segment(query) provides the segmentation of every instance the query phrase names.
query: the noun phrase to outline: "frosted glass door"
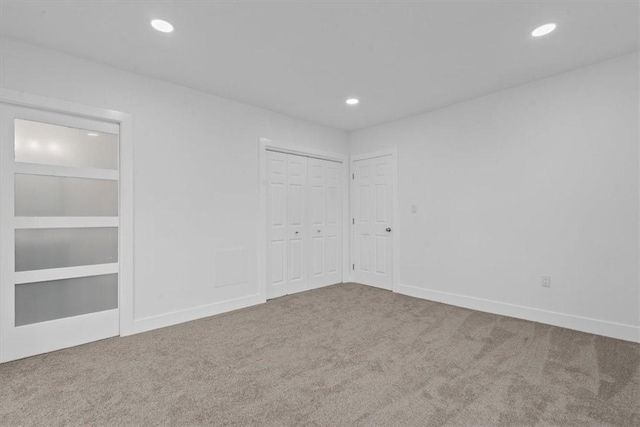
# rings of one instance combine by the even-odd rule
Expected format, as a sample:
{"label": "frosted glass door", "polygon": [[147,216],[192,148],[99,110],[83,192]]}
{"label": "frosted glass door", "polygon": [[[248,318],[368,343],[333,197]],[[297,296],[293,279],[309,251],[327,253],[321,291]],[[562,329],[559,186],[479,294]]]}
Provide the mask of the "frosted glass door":
{"label": "frosted glass door", "polygon": [[1,121],[1,176],[2,198],[0,225],[2,260],[0,291],[0,361],[6,361],[117,335],[119,331],[118,296],[119,208],[118,125],[72,116],[2,104]]}

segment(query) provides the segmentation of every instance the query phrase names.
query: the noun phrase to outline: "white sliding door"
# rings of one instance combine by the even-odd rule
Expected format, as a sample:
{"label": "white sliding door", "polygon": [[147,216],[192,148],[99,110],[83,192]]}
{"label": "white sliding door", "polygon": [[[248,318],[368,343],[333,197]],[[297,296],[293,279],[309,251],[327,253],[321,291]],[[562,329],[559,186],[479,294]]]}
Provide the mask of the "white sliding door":
{"label": "white sliding door", "polygon": [[342,278],[342,163],[271,151],[267,152],[267,299],[341,282]]}
{"label": "white sliding door", "polygon": [[393,283],[392,269],[393,261],[392,216],[393,197],[392,156],[383,156],[352,161],[352,204],[354,236],[353,259],[354,278],[356,282],[391,290]]}
{"label": "white sliding door", "polygon": [[119,237],[119,125],[16,106],[1,104],[0,185],[2,192],[0,211],[1,260],[0,265],[0,361],[12,360],[118,335],[119,331],[118,241]]}

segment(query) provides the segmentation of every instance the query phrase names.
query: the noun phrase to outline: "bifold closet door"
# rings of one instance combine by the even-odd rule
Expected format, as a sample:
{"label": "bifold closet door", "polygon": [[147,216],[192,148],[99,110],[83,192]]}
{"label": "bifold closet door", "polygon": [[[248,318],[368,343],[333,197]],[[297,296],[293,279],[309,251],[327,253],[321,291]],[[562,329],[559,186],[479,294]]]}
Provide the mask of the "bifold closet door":
{"label": "bifold closet door", "polygon": [[306,289],[306,235],[306,215],[307,165],[308,159],[305,157],[267,151],[268,165],[268,210],[267,214],[268,232],[267,271],[267,298],[274,298]]}
{"label": "bifold closet door", "polygon": [[286,175],[287,167],[287,158],[285,154],[267,151],[267,232],[268,236],[267,251],[267,298],[273,298],[287,294],[286,284],[287,258],[286,242],[287,231],[286,220],[287,202],[286,191],[287,179]]}
{"label": "bifold closet door", "polygon": [[287,246],[286,244],[288,266],[287,271],[287,293],[289,294],[303,291],[308,289],[307,279],[308,275],[307,265],[308,253],[308,241],[307,232],[308,216],[306,199],[308,190],[307,183],[307,177],[308,157],[287,154],[287,216]]}
{"label": "bifold closet door", "polygon": [[267,295],[269,299],[318,287],[341,282],[342,234],[342,226],[341,163],[309,158],[303,156],[267,151],[267,232],[268,236],[267,259]]}
{"label": "bifold closet door", "polygon": [[309,288],[316,288],[341,282],[342,234],[342,197],[341,193],[342,163],[318,159],[309,159],[309,190],[308,195],[309,217]]}

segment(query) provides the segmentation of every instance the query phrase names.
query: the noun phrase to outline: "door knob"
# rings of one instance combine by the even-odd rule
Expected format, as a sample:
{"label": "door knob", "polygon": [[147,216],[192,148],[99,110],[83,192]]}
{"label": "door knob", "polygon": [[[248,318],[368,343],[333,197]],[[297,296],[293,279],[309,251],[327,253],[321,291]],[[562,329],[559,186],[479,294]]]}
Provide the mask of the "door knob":
{"label": "door knob", "polygon": [[317,230],[317,233],[320,233],[321,231],[322,230]]}
{"label": "door knob", "polygon": [[298,233],[299,235],[299,231],[295,231],[296,236]]}
{"label": "door knob", "polygon": [[387,233],[388,232],[391,232],[391,228],[387,227],[389,228],[386,228]]}

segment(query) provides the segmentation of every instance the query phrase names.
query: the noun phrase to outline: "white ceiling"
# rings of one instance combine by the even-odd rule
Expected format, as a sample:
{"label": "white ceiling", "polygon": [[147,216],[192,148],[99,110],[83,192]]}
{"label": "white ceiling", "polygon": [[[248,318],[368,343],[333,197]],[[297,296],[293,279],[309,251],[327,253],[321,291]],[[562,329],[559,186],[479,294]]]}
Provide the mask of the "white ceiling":
{"label": "white ceiling", "polygon": [[[630,52],[639,50],[638,1],[565,2],[460,1],[438,2],[281,1],[277,2],[149,1],[2,1],[0,34],[117,67],[345,130],[354,130],[433,109]],[[176,32],[162,35],[148,26],[151,18],[163,18],[175,24]],[[546,22],[558,22],[558,29],[550,35],[536,40],[530,36],[531,29]],[[355,108],[344,105],[347,96],[358,96],[362,103]]]}

